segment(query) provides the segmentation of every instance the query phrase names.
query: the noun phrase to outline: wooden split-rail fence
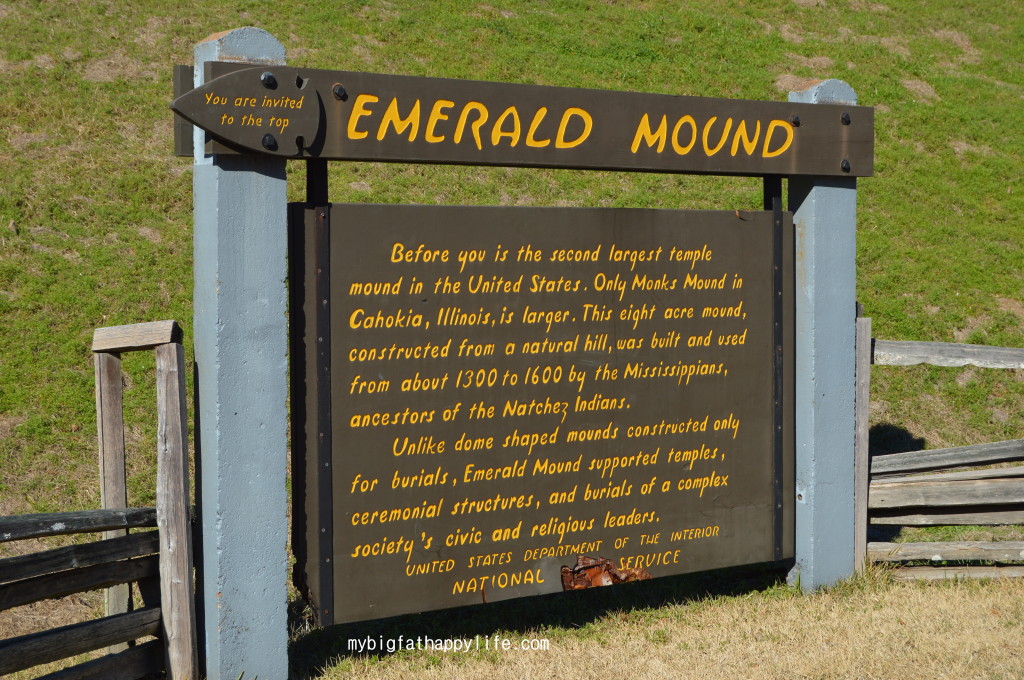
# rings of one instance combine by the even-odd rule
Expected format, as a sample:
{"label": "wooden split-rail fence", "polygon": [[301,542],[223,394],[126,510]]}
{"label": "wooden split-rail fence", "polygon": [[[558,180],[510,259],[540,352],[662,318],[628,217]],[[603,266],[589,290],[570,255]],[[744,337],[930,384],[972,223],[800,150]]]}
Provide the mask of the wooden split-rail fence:
{"label": "wooden split-rail fence", "polygon": [[[48,680],[74,679],[132,680],[160,672],[175,680],[199,678],[193,575],[188,466],[188,446],[184,362],[180,329],[174,320],[96,329],[93,342],[103,510],[0,517],[0,543],[56,535],[103,532],[102,540],[0,559],[0,610],[89,590],[106,589],[106,617],[0,641],[0,676],[106,648],[106,655],[42,677]],[[127,508],[122,387],[121,352],[155,350],[157,389],[157,488],[155,508]],[[137,583],[144,607],[133,610],[130,583]],[[158,528],[129,534],[128,529]],[[153,636],[157,639],[135,644],[139,640]]]}
{"label": "wooden split-rail fence", "polygon": [[1024,524],[1024,465],[999,465],[1024,461],[1024,439],[961,447],[888,454],[870,457],[868,448],[870,373],[872,365],[905,366],[920,364],[957,367],[970,365],[996,369],[1024,369],[1024,349],[932,342],[897,342],[872,339],[870,318],[857,318],[857,369],[855,491],[855,561],[859,569],[870,562],[901,563],[896,577],[907,579],[1024,576],[1024,542],[867,542],[868,525],[924,526]]}

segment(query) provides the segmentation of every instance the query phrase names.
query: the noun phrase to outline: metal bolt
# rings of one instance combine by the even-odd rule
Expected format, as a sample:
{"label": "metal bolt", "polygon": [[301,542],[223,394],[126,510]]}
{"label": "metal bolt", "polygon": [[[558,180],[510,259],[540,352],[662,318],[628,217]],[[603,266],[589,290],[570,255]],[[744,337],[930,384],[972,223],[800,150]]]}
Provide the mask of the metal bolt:
{"label": "metal bolt", "polygon": [[278,147],[277,141],[272,134],[267,133],[263,136],[262,141],[262,146],[269,151],[276,151]]}
{"label": "metal bolt", "polygon": [[347,99],[347,93],[344,87],[339,83],[335,83],[332,88],[332,92],[335,98],[342,101]]}
{"label": "metal bolt", "polygon": [[851,121],[851,118],[849,114],[850,113],[844,112],[841,115],[841,121],[843,125],[850,125]]}
{"label": "metal bolt", "polygon": [[265,72],[261,74],[260,79],[261,83],[268,89],[276,89],[278,84],[275,76],[270,72]]}
{"label": "metal bolt", "polygon": [[793,115],[790,120],[791,124],[795,127],[799,127],[800,125],[800,120],[799,116],[795,115]]}
{"label": "metal bolt", "polygon": [[841,167],[842,171],[847,173],[850,172],[851,168],[850,162],[848,160],[844,159],[841,163]]}

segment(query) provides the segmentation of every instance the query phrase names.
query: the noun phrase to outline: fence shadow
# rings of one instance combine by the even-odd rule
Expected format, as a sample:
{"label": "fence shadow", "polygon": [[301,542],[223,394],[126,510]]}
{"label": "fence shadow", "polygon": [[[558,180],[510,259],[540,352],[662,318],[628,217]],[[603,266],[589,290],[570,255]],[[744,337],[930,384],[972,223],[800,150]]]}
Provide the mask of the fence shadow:
{"label": "fence shadow", "polygon": [[926,443],[924,438],[916,437],[908,430],[902,427],[887,423],[881,423],[871,427],[869,431],[869,452],[870,456],[882,455],[923,450]]}
{"label": "fence shadow", "polygon": [[[433,640],[484,637],[504,631],[501,636],[536,637],[531,631],[548,627],[578,628],[594,623],[610,613],[660,607],[673,604],[683,604],[715,596],[737,595],[784,585],[793,560],[755,565],[627,583],[578,591],[551,594],[352,624],[345,624],[314,630],[294,638],[290,646],[291,678],[311,678],[325,667],[340,663],[346,659],[389,656],[388,649],[359,653],[348,649],[348,641],[372,639],[378,643],[429,637]],[[292,610],[292,624],[301,626],[302,604],[297,602]]]}
{"label": "fence shadow", "polygon": [[[918,451],[925,449],[926,439],[919,437],[915,437],[910,431],[903,427],[887,423],[880,423],[871,427],[869,431],[869,457],[898,453]],[[902,527],[893,525],[873,525],[869,524],[867,528],[867,541],[890,542],[895,540],[900,534]]]}

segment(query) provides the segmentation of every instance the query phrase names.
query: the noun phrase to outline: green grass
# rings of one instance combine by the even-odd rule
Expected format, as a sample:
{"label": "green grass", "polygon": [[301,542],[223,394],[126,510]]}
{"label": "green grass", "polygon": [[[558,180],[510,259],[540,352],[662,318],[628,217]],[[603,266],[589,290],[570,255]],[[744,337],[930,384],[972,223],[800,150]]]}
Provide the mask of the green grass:
{"label": "green grass", "polygon": [[[153,1],[129,8],[104,2],[20,3],[0,14],[0,113],[7,134],[0,136],[0,298],[1,414],[11,435],[0,442],[0,461],[10,472],[0,483],[0,491],[18,511],[91,506],[93,431],[89,336],[97,326],[173,317],[191,325],[190,162],[171,155],[171,66],[191,61],[191,44],[217,30],[250,23],[265,28],[285,42],[292,65],[753,99],[782,99],[779,76],[844,78],[857,90],[861,104],[876,106],[876,176],[859,181],[858,292],[880,338],[959,341],[1015,346],[1024,344],[1020,231],[1017,220],[1024,210],[1021,176],[1024,27],[1017,11],[987,3],[889,3],[798,3],[789,1],[703,5],[674,3],[503,3],[501,7],[451,2],[325,3],[312,7],[210,1],[184,18],[175,4]],[[329,169],[333,201],[719,208],[757,208],[761,197],[759,181],[650,174],[336,163]],[[1011,438],[1023,428],[1021,373],[978,371],[962,386],[954,370],[876,369],[877,419],[907,427],[928,446]],[[125,396],[139,450],[150,450],[152,387],[143,370]],[[302,197],[304,171],[292,163],[290,196]],[[80,483],[69,485],[52,470],[70,471]]]}
{"label": "green grass", "polygon": [[[876,113],[876,174],[858,184],[858,294],[879,338],[1024,346],[1024,185],[1024,2],[980,2],[762,2],[503,2],[498,6],[461,2],[366,1],[305,4],[210,0],[188,9],[164,0],[139,3],[6,1],[0,5],[0,433],[0,512],[37,512],[97,507],[93,378],[89,345],[95,327],[169,318],[182,322],[191,352],[191,161],[172,157],[171,66],[192,61],[191,45],[211,33],[243,25],[261,26],[283,41],[295,66],[751,99],[785,99],[782,76],[845,79]],[[760,207],[759,180],[574,171],[336,163],[329,168],[332,201],[749,209]],[[873,422],[906,429],[905,437],[936,447],[1020,437],[1024,427],[1024,372],[917,368],[875,368]],[[153,502],[155,433],[152,359],[130,355],[125,398],[132,502]],[[291,199],[303,197],[304,169],[294,162],[289,169]]]}

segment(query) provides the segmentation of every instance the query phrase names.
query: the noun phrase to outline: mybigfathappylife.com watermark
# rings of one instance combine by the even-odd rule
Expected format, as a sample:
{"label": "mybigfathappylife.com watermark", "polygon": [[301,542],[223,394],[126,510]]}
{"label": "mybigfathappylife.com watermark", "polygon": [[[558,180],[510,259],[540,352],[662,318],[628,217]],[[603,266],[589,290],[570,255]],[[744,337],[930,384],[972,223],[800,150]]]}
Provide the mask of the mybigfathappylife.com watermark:
{"label": "mybigfathappylife.com watermark", "polygon": [[509,638],[498,635],[484,636],[477,635],[471,638],[431,638],[427,636],[406,637],[401,635],[396,638],[381,637],[352,638],[347,640],[347,651],[358,653],[391,653],[404,650],[423,650],[439,652],[451,652],[462,653],[479,650],[514,651],[546,651],[550,649],[550,641],[546,638]]}

